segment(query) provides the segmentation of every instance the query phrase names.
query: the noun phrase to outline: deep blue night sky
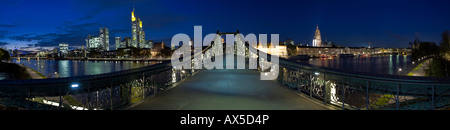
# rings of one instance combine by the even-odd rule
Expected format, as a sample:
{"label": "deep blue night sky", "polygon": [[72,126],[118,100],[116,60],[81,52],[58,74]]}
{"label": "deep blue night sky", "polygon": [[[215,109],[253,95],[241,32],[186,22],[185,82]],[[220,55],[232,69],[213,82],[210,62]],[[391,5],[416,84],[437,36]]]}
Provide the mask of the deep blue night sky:
{"label": "deep blue night sky", "polygon": [[33,50],[43,48],[52,48],[62,42],[67,42],[71,46],[85,45],[85,39],[88,34],[99,35],[99,28],[106,27],[110,29],[110,47],[114,48],[114,41],[113,37],[118,36],[124,37],[131,36],[131,13],[134,2],[136,11],[135,15],[143,20],[143,24],[147,40],[162,41],[169,43],[172,36],[178,33],[185,33],[193,37],[193,31],[194,25],[203,25],[203,35],[214,33],[218,30],[226,32],[232,32],[238,30],[244,34],[252,33],[257,34],[279,34],[281,42],[288,38],[293,39],[296,43],[311,44],[316,25],[319,25],[323,40],[334,41],[336,45],[353,46],[368,46],[368,41],[373,42],[372,46],[383,47],[409,47],[409,42],[417,38],[423,41],[430,41],[439,43],[441,39],[441,33],[450,29],[450,1],[436,1],[390,0],[386,1],[380,0],[369,1],[363,0],[354,1],[318,0],[299,1],[269,0],[254,1],[250,0],[200,0],[196,1],[186,0],[182,1],[162,0],[158,1],[152,0],[137,0],[133,2],[129,0],[65,0],[61,1],[49,0],[1,0],[0,5],[0,46],[10,48],[16,47]]}

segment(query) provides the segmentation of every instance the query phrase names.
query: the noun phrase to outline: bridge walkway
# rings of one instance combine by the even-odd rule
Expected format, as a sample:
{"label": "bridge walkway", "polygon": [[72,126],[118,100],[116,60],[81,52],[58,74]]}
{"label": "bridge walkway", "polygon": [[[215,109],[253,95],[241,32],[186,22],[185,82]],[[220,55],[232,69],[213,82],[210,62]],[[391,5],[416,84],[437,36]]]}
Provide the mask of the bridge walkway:
{"label": "bridge walkway", "polygon": [[203,70],[194,76],[186,80],[176,87],[134,106],[131,106],[130,110],[322,110],[327,109],[317,103],[281,86],[275,81],[264,81],[260,80],[260,72],[253,70],[225,70],[227,69],[215,70]]}

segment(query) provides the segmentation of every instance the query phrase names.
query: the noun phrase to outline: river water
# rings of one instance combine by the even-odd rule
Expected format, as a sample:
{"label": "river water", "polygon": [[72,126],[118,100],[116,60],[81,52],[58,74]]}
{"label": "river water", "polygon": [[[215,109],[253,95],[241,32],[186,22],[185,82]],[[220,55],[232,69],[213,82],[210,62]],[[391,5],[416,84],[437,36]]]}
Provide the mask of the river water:
{"label": "river water", "polygon": [[[130,69],[137,68],[149,65],[155,64],[158,62],[146,62],[138,61],[140,62],[132,61],[93,61],[71,60],[38,60],[32,59],[28,60],[24,59],[19,60],[13,59],[10,61],[17,64],[22,64],[31,68],[39,72],[45,76],[53,78],[58,77],[62,78],[63,77],[69,77],[87,75],[93,75],[112,72]],[[55,74],[56,71],[56,76]]]}
{"label": "river water", "polygon": [[382,56],[360,57],[355,57],[339,58],[329,59],[313,58],[309,60],[297,60],[297,62],[306,63],[324,67],[332,68],[347,71],[362,72],[366,72],[379,74],[402,75],[406,75],[411,69],[412,71],[413,65],[410,56],[402,55],[392,55],[388,56]]}
{"label": "river water", "polygon": [[[141,67],[154,64],[158,62],[150,62],[122,61],[92,61],[70,60],[38,60],[32,59],[28,60],[22,59],[23,60],[12,59],[11,62],[24,65],[34,69],[39,72],[45,76],[53,78],[58,77],[69,77],[85,75],[92,75],[112,72],[124,70]],[[347,58],[343,58],[325,59],[315,58],[308,60],[296,60],[299,62],[311,64],[330,68],[339,69],[347,71],[376,73],[379,74],[401,75],[405,75],[411,70],[413,65],[410,56],[394,55],[388,56],[357,57]]]}

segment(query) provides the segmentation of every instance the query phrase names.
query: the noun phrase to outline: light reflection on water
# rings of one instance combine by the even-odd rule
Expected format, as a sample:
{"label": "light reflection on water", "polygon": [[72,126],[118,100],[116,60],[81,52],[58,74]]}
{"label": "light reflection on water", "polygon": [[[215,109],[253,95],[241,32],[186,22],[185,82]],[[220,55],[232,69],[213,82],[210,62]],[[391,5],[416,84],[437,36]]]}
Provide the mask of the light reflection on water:
{"label": "light reflection on water", "polygon": [[11,62],[24,65],[34,69],[41,73],[45,76],[55,78],[55,71],[61,77],[69,77],[85,75],[92,75],[112,72],[142,67],[148,65],[156,64],[156,62],[143,62],[121,61],[88,61],[66,60],[40,60],[30,59],[29,61],[25,59],[18,60],[16,59],[12,59]]}
{"label": "light reflection on water", "polygon": [[[297,60],[297,62],[306,63],[320,66],[330,68],[343,70],[347,71],[362,72],[366,72],[380,74],[402,75],[406,75],[412,68],[412,62],[410,56],[392,55],[388,56],[380,56],[364,57],[342,58],[326,59],[314,58],[310,60]],[[398,71],[400,67],[403,71]]]}

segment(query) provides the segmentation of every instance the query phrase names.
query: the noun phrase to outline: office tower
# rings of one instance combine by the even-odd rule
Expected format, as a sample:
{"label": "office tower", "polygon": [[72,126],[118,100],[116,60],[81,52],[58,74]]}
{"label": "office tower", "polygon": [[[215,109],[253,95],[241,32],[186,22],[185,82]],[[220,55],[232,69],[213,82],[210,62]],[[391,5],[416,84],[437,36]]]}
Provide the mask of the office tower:
{"label": "office tower", "polygon": [[106,28],[100,28],[100,46],[101,44],[100,50],[103,51],[109,51],[109,29],[105,27]]}
{"label": "office tower", "polygon": [[138,18],[135,17],[134,12],[135,11],[133,7],[133,9],[131,18],[132,24],[132,39],[131,46],[134,47],[139,48],[143,48],[143,47],[145,43],[145,33],[142,26],[142,21]]}
{"label": "office tower", "polygon": [[60,43],[58,49],[58,56],[63,57],[67,55],[69,51],[68,44],[69,43]]}

